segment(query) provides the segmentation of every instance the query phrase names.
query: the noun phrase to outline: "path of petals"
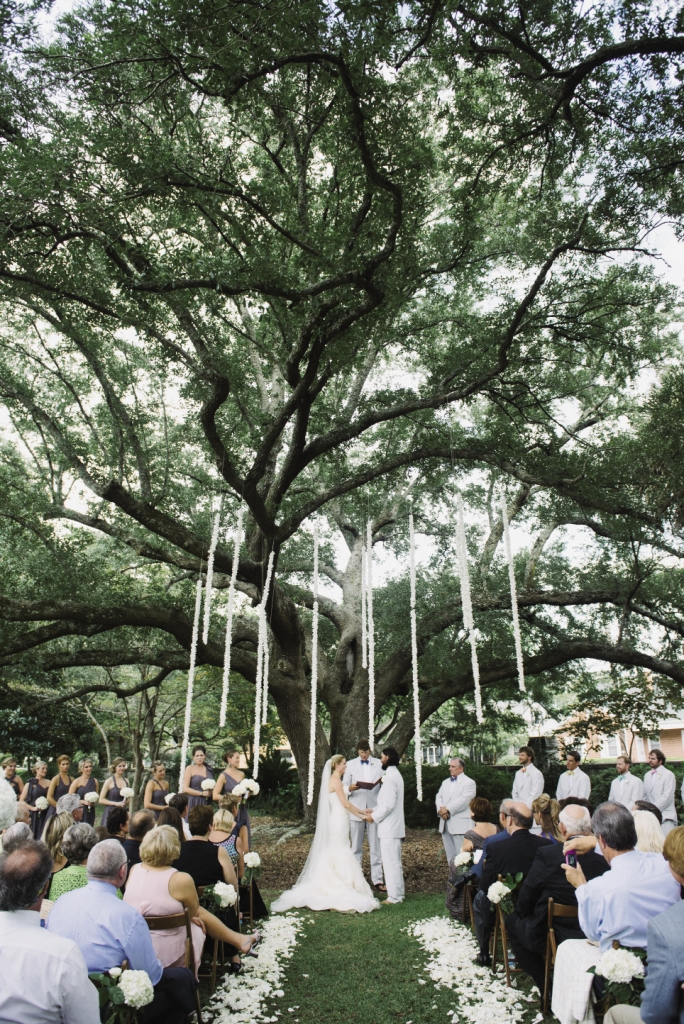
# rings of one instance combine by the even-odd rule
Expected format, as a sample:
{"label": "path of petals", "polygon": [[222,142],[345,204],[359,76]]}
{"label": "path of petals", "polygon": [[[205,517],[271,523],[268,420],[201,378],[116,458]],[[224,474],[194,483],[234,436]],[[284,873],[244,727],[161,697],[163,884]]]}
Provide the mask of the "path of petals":
{"label": "path of petals", "polygon": [[280,914],[271,918],[261,928],[263,938],[257,948],[258,958],[244,957],[244,971],[240,975],[225,974],[210,1004],[202,1012],[216,1024],[255,1024],[265,1022],[276,1023],[283,1014],[279,1010],[269,1017],[265,1009],[265,1003],[273,997],[283,997],[282,984],[285,972],[285,962],[291,958],[305,924],[305,920],[293,914]]}
{"label": "path of petals", "polygon": [[478,966],[474,961],[479,949],[471,931],[464,925],[444,917],[431,917],[408,925],[408,933],[417,939],[429,957],[425,970],[437,987],[446,987],[454,991],[458,998],[457,1009],[449,1015],[453,1022],[466,1021],[476,1024],[515,1024],[523,1020],[527,1008],[522,1004],[531,1002],[535,997],[526,995],[514,988],[508,988],[504,982],[493,976],[490,969]]}

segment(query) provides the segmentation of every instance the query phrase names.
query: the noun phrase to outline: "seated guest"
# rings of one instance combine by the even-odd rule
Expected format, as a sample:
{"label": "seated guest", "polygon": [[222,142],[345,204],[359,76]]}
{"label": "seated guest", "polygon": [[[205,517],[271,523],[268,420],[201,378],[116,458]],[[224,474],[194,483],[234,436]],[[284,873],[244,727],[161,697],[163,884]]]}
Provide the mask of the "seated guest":
{"label": "seated guest", "polygon": [[236,820],[228,810],[220,809],[213,816],[212,826],[208,837],[211,844],[219,848],[226,850],[236,871],[237,877],[241,879],[244,874],[244,850],[241,841],[234,828]]}
{"label": "seated guest", "polygon": [[68,862],[67,866],[53,876],[49,892],[49,899],[55,901],[65,893],[87,885],[87,875],[86,866],[89,854],[98,841],[94,828],[83,822],[69,826],[65,831],[61,845],[61,851]]}
{"label": "seated guest", "polygon": [[[561,842],[539,849],[528,874],[519,890],[514,913],[508,916],[505,923],[511,946],[519,966],[530,975],[539,989],[543,991],[545,966],[544,961],[547,932],[548,899],[552,898],[558,904],[577,906],[575,891],[560,867],[565,861],[565,854]],[[581,806],[569,805],[560,812],[559,826],[562,839],[569,841],[574,837],[589,834],[591,827],[591,820],[588,810]],[[609,865],[604,858],[592,851],[577,858],[586,878],[595,878],[609,870]],[[557,918],[554,929],[558,943],[570,938],[582,939],[583,935],[576,918]]]}
{"label": "seated guest", "polygon": [[535,823],[538,829],[537,834],[556,843],[560,842],[561,834],[558,826],[560,809],[558,802],[545,793],[543,793],[531,803]]}
{"label": "seated guest", "polygon": [[662,853],[665,839],[661,828],[661,824],[651,812],[643,810],[635,810],[633,814],[637,835],[637,842],[636,849],[646,852]]}
{"label": "seated guest", "polygon": [[107,827],[102,825],[97,825],[94,829],[98,842],[102,841],[106,839],[113,838],[109,832]]}
{"label": "seated guest", "polygon": [[[149,929],[144,919],[135,909],[116,897],[128,874],[126,854],[119,840],[109,839],[98,843],[89,854],[87,886],[63,895],[51,910],[47,927],[49,934],[71,938],[81,949],[89,972],[105,972],[127,960],[131,969],[146,971],[155,989],[153,1002],[138,1012],[138,1020],[143,1024],[186,1024],[187,1015],[196,1009],[195,997],[196,980],[187,968],[163,968],[156,956]],[[96,1015],[90,1018],[89,1024],[100,1018]]]}
{"label": "seated guest", "polygon": [[513,800],[509,798],[501,801],[499,811],[499,824],[497,827],[497,831],[485,839],[482,849],[482,855],[478,863],[473,865],[472,870],[474,874],[480,877],[487,853],[492,844],[509,839],[509,834],[505,827],[508,811],[513,804]]}
{"label": "seated guest", "polygon": [[167,825],[173,827],[177,833],[181,844],[186,841],[186,835],[183,827],[184,823],[178,810],[174,807],[169,806],[162,809],[159,814],[157,821],[157,825]]}
{"label": "seated guest", "polygon": [[75,794],[66,794],[57,800],[56,813],[66,812],[71,814],[76,824],[83,820],[83,807],[80,798]]}
{"label": "seated guest", "polygon": [[657,819],[662,826],[662,813],[660,808],[646,800],[641,799],[639,800],[635,800],[631,811],[640,810],[650,811]]}
{"label": "seated guest", "polygon": [[31,840],[21,848],[0,858],[0,1020],[5,1024],[91,1024],[100,1020],[97,990],[89,979],[87,967],[79,946],[69,939],[51,935],[41,926],[40,915],[41,904],[51,878],[52,858],[45,844]]}
{"label": "seated guest", "polygon": [[123,841],[127,838],[129,830],[129,813],[126,807],[113,806],[109,808],[109,813],[107,818],[106,827],[109,837],[117,838]]}
{"label": "seated guest", "polygon": [[24,801],[18,800],[15,807],[15,822],[22,822],[30,826],[31,817],[30,816],[31,813],[28,804]]}
{"label": "seated guest", "polygon": [[52,816],[48,820],[43,833],[42,840],[48,848],[53,859],[53,865],[52,874],[53,878],[59,872],[67,867],[68,861],[62,850],[62,842],[67,829],[74,824],[72,816],[64,811]]}
{"label": "seated guest", "polygon": [[[465,831],[461,852],[477,854],[479,850],[478,863],[481,858],[485,840],[497,834],[497,827],[490,821],[493,814],[492,806],[487,799],[477,796],[470,801],[469,808],[469,815],[473,823],[473,827]],[[449,865],[447,884],[446,906],[452,918],[459,919],[463,916],[464,900],[466,895],[464,883],[457,881],[463,872],[459,869],[455,868],[452,861]],[[464,870],[467,875],[474,867],[474,862]]]}
{"label": "seated guest", "polygon": [[550,840],[531,834],[533,819],[531,808],[519,802],[512,802],[508,809],[505,828],[509,835],[508,841],[496,843],[488,849],[481,876],[479,890],[475,898],[473,908],[476,932],[480,949],[477,961],[482,965],[489,966],[491,962],[488,946],[494,919],[494,914],[486,894],[490,886],[501,874],[504,878],[510,873],[513,877],[520,872],[527,875],[538,852],[542,847],[552,845]]}
{"label": "seated guest", "polygon": [[[680,1024],[684,1019],[684,995],[682,991],[684,980],[684,902],[680,901],[648,922],[647,937],[648,961],[644,990],[640,1007],[621,1005],[612,1007],[604,1018],[604,1024]],[[663,855],[675,880],[680,886],[684,886],[684,828],[679,827],[669,832],[665,840]]]}
{"label": "seated guest", "polygon": [[590,941],[598,942],[602,952],[611,947],[613,940],[618,940],[622,946],[646,948],[648,921],[680,900],[680,887],[671,875],[667,863],[660,854],[643,852],[636,849],[637,837],[633,814],[621,805],[605,802],[597,808],[592,821],[592,830],[597,838],[600,849],[611,869],[601,876],[588,881],[581,867],[562,866],[570,883],[576,888],[580,928]]}
{"label": "seated guest", "polygon": [[178,870],[191,876],[197,887],[212,885],[219,881],[224,881],[238,888],[238,881],[234,867],[226,850],[212,845],[208,838],[211,830],[214,816],[212,807],[206,804],[198,804],[189,811],[189,824],[192,838],[181,845],[180,855],[174,860],[173,866]]}
{"label": "seated guest", "polygon": [[122,845],[127,854],[129,871],[133,865],[140,863],[140,845],[144,837],[155,825],[155,820],[154,815],[149,811],[145,810],[141,810],[134,813],[130,819],[129,824],[128,837],[122,841]]}
{"label": "seated guest", "polygon": [[183,829],[186,839],[189,839],[191,835],[188,824],[187,819],[189,811],[189,796],[184,793],[176,793],[168,800],[168,806],[176,809],[180,814],[183,824]]}
{"label": "seated guest", "polygon": [[5,830],[2,836],[2,853],[9,853],[21,847],[33,839],[33,834],[29,825],[25,822],[16,822]]}

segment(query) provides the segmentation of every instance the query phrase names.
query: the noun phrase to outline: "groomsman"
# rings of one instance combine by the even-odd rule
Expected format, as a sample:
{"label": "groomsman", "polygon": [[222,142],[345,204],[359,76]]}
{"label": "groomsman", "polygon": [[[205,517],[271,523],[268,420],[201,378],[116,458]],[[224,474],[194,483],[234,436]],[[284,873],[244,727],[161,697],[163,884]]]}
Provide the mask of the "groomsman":
{"label": "groomsman", "polygon": [[[368,739],[361,739],[357,745],[358,757],[347,762],[343,783],[349,787],[349,802],[361,809],[374,809],[377,805],[381,786],[377,785],[372,789],[364,788],[366,784],[374,784],[383,777],[383,767],[381,761],[371,755],[370,745]],[[371,878],[374,886],[384,891],[381,853],[377,831],[378,825],[371,821],[351,816],[351,839],[352,851],[359,864],[362,864],[364,836],[367,830],[370,855]],[[365,784],[359,788],[359,783]]]}
{"label": "groomsman", "polygon": [[465,762],[459,756],[450,760],[449,769],[450,775],[441,786],[435,798],[437,812],[440,820],[439,826],[448,865],[461,850],[465,832],[471,827],[472,823],[469,812],[470,801],[476,796],[476,782],[465,775]]}
{"label": "groomsman", "polygon": [[377,823],[384,876],[387,889],[387,898],[383,903],[392,904],[402,902],[405,896],[402,863],[402,842],[405,837],[404,808],[404,785],[402,776],[398,769],[399,755],[395,748],[387,747],[382,752],[381,758],[385,773],[376,808],[368,809],[365,813],[368,821]]}
{"label": "groomsman", "polygon": [[655,747],[649,753],[648,759],[651,769],[644,778],[644,799],[658,807],[662,814],[663,819],[661,829],[666,836],[677,824],[677,815],[674,800],[676,785],[676,780],[674,774],[664,767],[666,759],[662,751]]}
{"label": "groomsman", "polygon": [[631,759],[624,755],[617,757],[616,766],[618,777],[612,782],[608,798],[610,802],[622,804],[630,811],[635,802],[644,798],[644,783],[637,777],[632,775],[630,771]]}
{"label": "groomsman", "polygon": [[544,790],[544,777],[534,764],[534,750],[529,746],[522,746],[519,750],[519,760],[521,768],[515,773],[511,798],[515,801],[522,802],[531,808],[534,800],[538,798]]}
{"label": "groomsman", "polygon": [[570,750],[567,754],[566,762],[567,766],[567,771],[561,775],[558,783],[556,796],[558,801],[572,796],[589,800],[591,792],[591,784],[589,776],[580,769],[581,754],[574,750]]}

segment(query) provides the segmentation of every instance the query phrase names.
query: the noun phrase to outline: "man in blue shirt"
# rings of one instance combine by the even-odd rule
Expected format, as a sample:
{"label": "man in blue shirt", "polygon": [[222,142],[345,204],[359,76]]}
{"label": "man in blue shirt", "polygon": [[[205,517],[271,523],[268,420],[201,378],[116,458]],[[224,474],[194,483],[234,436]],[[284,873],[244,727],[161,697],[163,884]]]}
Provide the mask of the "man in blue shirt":
{"label": "man in blue shirt", "polygon": [[48,931],[73,940],[80,948],[90,973],[107,971],[128,961],[130,969],[146,971],[155,989],[154,1001],[139,1013],[139,1020],[147,1024],[157,1020],[166,1024],[184,1024],[188,1015],[196,1009],[195,998],[196,981],[191,971],[185,968],[163,968],[155,953],[147,924],[140,913],[117,897],[117,889],[124,884],[127,873],[126,853],[118,839],[100,841],[91,851],[87,863],[88,882],[85,887],[63,894],[52,908],[48,922]]}

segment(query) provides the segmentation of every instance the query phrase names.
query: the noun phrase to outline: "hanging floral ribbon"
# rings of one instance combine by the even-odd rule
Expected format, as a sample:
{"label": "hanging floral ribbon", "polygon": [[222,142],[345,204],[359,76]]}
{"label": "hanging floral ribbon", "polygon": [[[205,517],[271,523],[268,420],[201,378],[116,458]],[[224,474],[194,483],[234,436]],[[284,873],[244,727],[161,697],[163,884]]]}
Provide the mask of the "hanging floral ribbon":
{"label": "hanging floral ribbon", "polygon": [[457,499],[458,526],[457,533],[457,553],[460,581],[462,609],[464,626],[468,634],[471,648],[471,659],[475,693],[476,714],[478,723],[483,722],[478,658],[472,606],[468,564],[467,546],[465,528],[463,499],[459,492]]}
{"label": "hanging floral ribbon", "polygon": [[269,555],[266,577],[262,597],[258,612],[258,634],[256,684],[255,709],[253,779],[258,778],[262,703],[267,698],[267,693],[263,693],[264,663],[267,627],[265,609],[269,594],[274,560],[274,553],[272,549]]}
{"label": "hanging floral ribbon", "polygon": [[239,510],[234,545],[232,567],[228,595],[228,603],[225,642],[222,687],[219,724],[222,729],[226,725],[227,703],[229,688],[230,667],[232,648],[233,615],[234,609],[235,587],[238,568],[240,547],[242,542],[242,534],[244,510],[242,504]]}
{"label": "hanging floral ribbon", "polygon": [[319,580],[318,528],[316,524],[314,528],[314,557],[313,580],[313,610],[312,633],[311,683],[310,706],[310,724],[307,805],[312,805],[314,790],[315,766],[317,704],[318,648],[318,602]]}
{"label": "hanging floral ribbon", "polygon": [[212,598],[213,574],[215,552],[218,541],[221,513],[219,509],[215,515],[207,563],[207,570],[205,590],[204,617],[202,639],[203,644],[206,644],[208,640]]}
{"label": "hanging floral ribbon", "polygon": [[188,748],[195,673],[200,614],[202,597],[202,575],[200,566],[200,573],[196,587],[196,596],[190,654],[190,660],[187,687],[183,740],[182,741],[180,762],[179,791],[182,791],[184,771]]}
{"label": "hanging floral ribbon", "polygon": [[367,652],[368,647],[367,638],[367,596],[366,591],[367,587],[366,574],[366,553],[365,546],[362,541],[361,548],[361,637],[362,659],[362,668],[366,669],[368,665]]}
{"label": "hanging floral ribbon", "polygon": [[412,511],[409,516],[410,558],[410,616],[413,692],[415,748],[417,799],[422,802],[422,753],[418,674],[417,632],[416,619],[416,581],[414,521]]}
{"label": "hanging floral ribbon", "polygon": [[514,566],[511,545],[508,515],[505,497],[503,497],[501,504],[505,552],[507,561],[510,587],[512,618],[519,686],[520,692],[526,692],[521,634],[519,623],[517,593]]}
{"label": "hanging floral ribbon", "polygon": [[367,524],[367,545],[366,594],[367,620],[368,666],[369,702],[368,737],[372,750],[374,746],[375,712],[375,670],[374,629],[373,606],[372,557],[372,528],[369,520]]}

